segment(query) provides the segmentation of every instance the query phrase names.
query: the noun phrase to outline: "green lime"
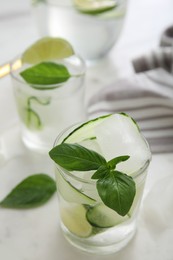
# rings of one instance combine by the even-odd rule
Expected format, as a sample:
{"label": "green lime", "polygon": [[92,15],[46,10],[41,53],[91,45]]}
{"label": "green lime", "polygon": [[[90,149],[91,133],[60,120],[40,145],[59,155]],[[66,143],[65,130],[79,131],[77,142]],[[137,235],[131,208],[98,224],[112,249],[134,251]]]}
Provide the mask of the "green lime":
{"label": "green lime", "polygon": [[41,62],[50,60],[55,59],[61,59],[69,57],[73,55],[74,53],[74,51],[72,47],[69,42],[61,38],[45,37],[37,41],[33,44],[23,53],[22,58],[22,62],[24,63],[35,64]]}
{"label": "green lime", "polygon": [[114,8],[117,6],[117,1],[115,0],[74,0],[74,4],[77,9],[81,12],[89,14],[98,14],[104,12],[105,12]]}

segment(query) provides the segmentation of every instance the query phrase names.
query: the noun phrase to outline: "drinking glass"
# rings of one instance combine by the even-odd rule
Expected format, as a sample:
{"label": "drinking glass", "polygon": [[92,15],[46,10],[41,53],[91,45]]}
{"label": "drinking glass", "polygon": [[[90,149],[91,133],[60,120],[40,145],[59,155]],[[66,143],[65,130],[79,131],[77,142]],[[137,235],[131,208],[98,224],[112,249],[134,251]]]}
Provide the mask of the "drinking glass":
{"label": "drinking glass", "polygon": [[[46,89],[39,85],[30,84],[23,80],[19,73],[28,67],[27,63],[22,65],[21,57],[19,57],[12,62],[11,67],[11,75],[18,112],[21,123],[22,138],[27,147],[41,151],[47,151],[51,148],[55,138],[63,129],[74,123],[76,123],[86,119],[86,111],[84,99],[84,89],[85,63],[79,56],[75,55],[68,58],[55,61],[59,64],[65,65],[73,76],[65,82],[52,85],[46,85]],[[21,65],[16,71],[15,67],[16,60],[21,63]]]}
{"label": "drinking glass", "polygon": [[[68,40],[73,46],[78,53],[87,61],[92,62],[101,58],[105,56],[111,49],[117,41],[119,37],[122,30],[125,19],[126,12],[127,8],[127,0],[113,0],[103,1],[109,4],[115,4],[115,8],[106,10],[103,12],[98,13],[84,12],[77,8],[76,7],[78,2],[80,3],[83,1],[77,0],[34,0],[32,5],[33,15],[35,21],[40,35],[45,36],[49,35],[54,37],[56,36],[64,38]],[[104,2],[96,0],[94,1],[85,0],[82,2],[92,2],[96,5],[102,4]]]}
{"label": "drinking glass", "polygon": [[[132,205],[129,212],[124,216],[122,216],[106,206],[102,201],[98,194],[96,187],[96,181],[86,176],[91,176],[89,172],[80,172],[80,174],[66,170],[55,163],[55,170],[58,194],[59,201],[60,223],[63,233],[66,238],[72,245],[81,250],[86,252],[98,254],[110,254],[118,251],[127,245],[134,235],[137,227],[137,218],[139,211],[143,194],[148,167],[150,163],[151,156],[149,147],[144,138],[144,142],[146,145],[146,153],[150,155],[144,162],[135,172],[131,172],[130,175],[136,183],[136,194]],[[62,132],[57,138],[55,142],[54,147],[61,143],[65,140],[69,133],[73,133],[75,126]]]}

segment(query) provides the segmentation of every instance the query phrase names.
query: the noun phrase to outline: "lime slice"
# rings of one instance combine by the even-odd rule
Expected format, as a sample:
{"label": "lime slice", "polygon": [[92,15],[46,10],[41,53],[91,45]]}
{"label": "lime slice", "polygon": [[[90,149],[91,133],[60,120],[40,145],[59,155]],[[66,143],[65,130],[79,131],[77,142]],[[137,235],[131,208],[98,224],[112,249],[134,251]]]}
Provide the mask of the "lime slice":
{"label": "lime slice", "polygon": [[65,40],[61,38],[46,37],[37,41],[27,49],[26,50],[23,54],[22,57],[22,61],[23,63],[36,64],[40,62],[51,60],[59,59],[63,59],[71,56],[74,55],[74,51],[71,45]]}
{"label": "lime slice", "polygon": [[97,14],[105,12],[110,10],[116,7],[117,5],[117,1],[115,0],[74,0],[75,7],[81,12],[94,15],[95,14]]}
{"label": "lime slice", "polygon": [[60,215],[61,213],[61,218],[63,223],[69,231],[76,235],[80,237],[89,237],[92,233],[92,227],[88,222],[86,218],[86,210],[83,205],[74,205],[76,206],[72,206],[61,208]]}

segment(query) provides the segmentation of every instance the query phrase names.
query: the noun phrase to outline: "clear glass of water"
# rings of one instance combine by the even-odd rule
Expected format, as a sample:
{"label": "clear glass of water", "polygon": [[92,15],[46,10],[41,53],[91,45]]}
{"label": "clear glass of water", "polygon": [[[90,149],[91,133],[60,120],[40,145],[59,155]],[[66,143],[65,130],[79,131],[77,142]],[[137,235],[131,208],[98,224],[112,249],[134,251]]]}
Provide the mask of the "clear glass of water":
{"label": "clear glass of water", "polygon": [[[83,251],[98,254],[110,254],[118,251],[128,244],[128,243],[134,236],[137,226],[137,218],[139,211],[149,164],[150,164],[151,156],[150,150],[145,139],[141,139],[145,148],[145,158],[142,163],[133,171],[134,167],[134,161],[130,166],[131,170],[129,175],[132,177],[136,185],[136,194],[132,205],[129,212],[123,217],[110,208],[107,207],[102,201],[97,192],[95,180],[91,179],[91,175],[94,172],[82,172],[68,171],[61,167],[55,162],[55,170],[59,202],[60,221],[64,236],[74,246]],[[78,125],[76,129],[75,126],[62,132],[57,138],[55,142],[54,147],[67,140],[67,144],[69,139],[76,140],[72,138],[84,139],[79,144],[96,151],[100,152],[98,148],[97,138],[85,139],[85,132],[87,136],[89,131],[92,131],[92,122],[88,124],[88,131],[81,131],[82,127]],[[94,120],[94,124],[97,124],[98,120]],[[119,147],[120,153],[121,155],[121,147]],[[75,134],[75,129],[77,130]]]}
{"label": "clear glass of water", "polygon": [[20,75],[20,72],[27,68],[29,64],[22,64],[22,59],[18,56],[17,61],[21,64],[17,70],[15,67],[16,59],[11,64],[11,77],[19,116],[21,123],[22,138],[27,147],[39,151],[47,152],[51,148],[55,138],[62,130],[70,125],[86,119],[86,109],[84,99],[84,94],[85,86],[84,82],[85,74],[85,63],[79,56],[75,55],[65,59],[54,61],[56,63],[65,65],[68,70],[73,76],[65,82],[53,85],[46,85],[46,90],[40,86],[27,83]]}
{"label": "clear glass of water", "polygon": [[[77,8],[78,3],[81,4],[82,2],[81,0],[33,0],[33,16],[38,28],[39,33],[41,36],[45,36],[49,35],[54,37],[55,36],[61,37],[67,39],[74,47],[77,51],[85,60],[90,62],[95,61],[105,56],[111,49],[117,41],[122,30],[125,18],[127,7],[127,0],[105,0],[105,2],[116,6],[113,8],[108,8],[100,12],[89,12],[82,11]],[[90,2],[94,3],[94,5],[98,6],[103,3],[103,1],[97,0],[93,1],[87,0],[83,0],[83,2]]]}

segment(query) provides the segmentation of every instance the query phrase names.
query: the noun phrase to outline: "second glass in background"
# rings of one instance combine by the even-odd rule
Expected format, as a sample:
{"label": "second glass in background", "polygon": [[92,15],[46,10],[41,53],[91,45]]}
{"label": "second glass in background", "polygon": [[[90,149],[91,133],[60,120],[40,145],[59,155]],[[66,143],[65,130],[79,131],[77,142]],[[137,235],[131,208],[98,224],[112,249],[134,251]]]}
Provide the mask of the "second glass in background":
{"label": "second glass in background", "polygon": [[[73,76],[65,82],[54,85],[47,85],[45,89],[40,86],[25,82],[20,75],[20,72],[26,69],[27,65],[23,64],[18,70],[13,70],[16,60],[11,65],[11,75],[17,107],[21,123],[22,134],[22,138],[27,147],[36,150],[47,152],[52,145],[56,136],[65,128],[72,124],[82,121],[86,119],[86,110],[84,102],[84,83],[85,65],[82,59],[75,55],[55,62],[65,65]],[[21,62],[20,57],[19,57],[17,62]]]}
{"label": "second glass in background", "polygon": [[[64,38],[71,42],[77,52],[87,61],[92,61],[97,60],[105,56],[111,49],[117,41],[122,30],[126,13],[127,5],[127,0],[92,1],[84,0],[40,0],[42,1],[34,0],[33,3],[33,16],[36,22],[40,36],[45,36],[49,35],[54,37],[56,36]],[[102,9],[99,5],[103,5]],[[86,7],[89,11],[85,11]]]}

